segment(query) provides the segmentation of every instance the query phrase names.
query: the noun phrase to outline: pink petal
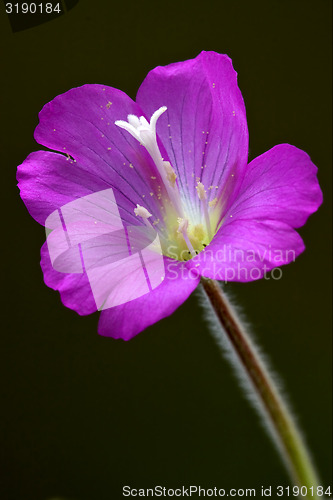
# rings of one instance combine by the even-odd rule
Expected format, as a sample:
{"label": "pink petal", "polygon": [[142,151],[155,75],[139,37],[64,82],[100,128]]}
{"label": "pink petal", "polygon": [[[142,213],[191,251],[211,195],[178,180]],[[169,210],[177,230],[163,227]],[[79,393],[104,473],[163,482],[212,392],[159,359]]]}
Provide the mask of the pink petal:
{"label": "pink petal", "polygon": [[41,249],[41,266],[44,276],[44,281],[47,286],[55,290],[59,291],[62,302],[65,306],[75,311],[81,315],[87,315],[96,311],[96,304],[92,293],[90,284],[86,273],[60,273],[54,269],[51,263],[49,252],[45,242]]}
{"label": "pink petal", "polygon": [[235,197],[247,163],[248,147],[248,134],[244,103],[237,82],[237,76],[228,57],[214,52],[203,52],[195,59],[156,68],[150,72],[142,84],[137,95],[137,101],[149,118],[160,106],[167,106],[167,110],[157,121],[157,132],[168,157],[178,176],[178,184],[187,207],[187,212],[193,221],[199,218],[199,201],[195,188],[199,178],[207,188],[212,187],[208,192],[209,199],[213,199],[227,189],[230,196]]}
{"label": "pink petal", "polygon": [[177,262],[165,257],[165,264],[166,274],[163,283],[149,293],[139,298],[125,304],[102,311],[99,323],[98,330],[99,334],[115,338],[120,338],[124,340],[129,340],[149,326],[162,319],[170,315],[186,300],[199,283],[200,279],[199,273],[183,262]]}
{"label": "pink petal", "polygon": [[279,144],[255,159],[248,165],[242,186],[238,196],[227,216],[234,218],[272,219],[281,221],[295,228],[303,226],[309,216],[316,211],[322,202],[322,193],[317,178],[317,168],[305,152],[288,144]]}
{"label": "pink petal", "polygon": [[50,190],[44,189],[50,180],[54,191],[58,185],[58,192],[68,194],[76,181],[81,188],[74,187],[72,200],[82,191],[81,187],[88,188],[90,192],[113,187],[122,219],[132,225],[135,220],[133,210],[137,203],[143,205],[157,218],[161,219],[160,206],[155,196],[151,196],[150,192],[155,192],[160,180],[155,167],[147,151],[129,134],[115,125],[115,120],[126,120],[128,114],[142,115],[141,109],[124,93],[116,89],[99,85],[85,85],[58,96],[52,101],[44,106],[39,115],[40,122],[35,131],[35,138],[42,145],[70,156],[75,162],[70,159],[66,161],[61,155],[51,158],[51,153],[34,153],[19,167],[18,174],[22,196],[33,214],[37,203],[40,207],[39,210],[48,211],[45,207],[41,208],[45,199],[46,205],[50,204]]}
{"label": "pink petal", "polygon": [[[112,188],[72,201],[50,215],[45,222],[47,229],[47,244],[49,256],[54,270],[64,274],[62,279],[50,273],[56,280],[56,289],[60,289],[59,285],[62,281],[66,282],[66,274],[83,274],[87,276],[96,306],[95,310],[107,309],[138,298],[160,285],[165,276],[164,263],[159,238],[155,230],[144,226],[123,226],[115,200]],[[78,307],[74,299],[74,308]]]}
{"label": "pink petal", "polygon": [[265,274],[274,268],[294,261],[305,248],[302,240],[298,233],[286,224],[278,221],[266,220],[238,219],[222,227],[210,245],[193,260],[199,263],[198,269],[202,275],[216,280],[246,282],[262,278]]}
{"label": "pink petal", "polygon": [[229,281],[249,281],[263,277],[264,273],[276,267],[292,262],[305,248],[302,239],[294,229],[303,225],[310,214],[316,211],[322,202],[322,195],[316,175],[317,170],[307,154],[295,147],[285,144],[279,145],[252,161],[248,166],[239,195],[225,216],[222,225],[210,245],[193,260],[200,263],[199,269],[204,276]]}

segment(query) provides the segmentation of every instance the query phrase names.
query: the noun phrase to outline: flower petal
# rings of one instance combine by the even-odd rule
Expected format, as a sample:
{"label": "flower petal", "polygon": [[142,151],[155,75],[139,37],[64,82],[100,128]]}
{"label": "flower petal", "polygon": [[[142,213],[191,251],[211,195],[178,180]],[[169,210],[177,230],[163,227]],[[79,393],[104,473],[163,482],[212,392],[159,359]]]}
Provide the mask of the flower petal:
{"label": "flower petal", "polygon": [[302,239],[294,229],[303,225],[310,214],[317,210],[322,202],[322,195],[316,175],[317,169],[304,151],[284,143],[275,147],[251,162],[247,169],[239,195],[227,213],[218,232],[209,246],[193,260],[200,262],[199,268],[204,276],[231,281],[249,281],[263,277],[264,273],[275,267],[286,264],[294,260],[305,248]]}
{"label": "flower petal", "polygon": [[[191,269],[192,265],[165,258],[158,251],[156,244],[156,232],[142,230],[136,226],[127,228],[127,237],[123,230],[102,234],[90,234],[91,238],[84,241],[79,247],[75,244],[67,246],[61,244],[63,252],[53,262],[49,239],[54,235],[52,243],[61,243],[61,228],[53,229],[48,238],[48,245],[44,244],[41,251],[41,265],[44,275],[44,281],[50,287],[59,291],[63,304],[82,315],[93,313],[98,309],[104,311],[119,311],[119,307],[124,307],[129,310],[137,304],[148,304],[146,317],[141,320],[130,316],[134,323],[130,328],[126,322],[126,333],[118,333],[113,329],[112,333],[102,328],[102,334],[120,337],[129,335],[132,330],[143,324],[150,324],[171,313],[182,303],[198,284],[200,276],[197,270]],[[72,232],[69,226],[67,232],[70,242]],[[74,229],[81,230],[76,224]],[[150,307],[154,308],[148,313]],[[107,313],[113,317],[113,313]]]}
{"label": "flower petal", "polygon": [[71,159],[59,154],[46,151],[39,151],[30,154],[24,162],[18,167],[17,174],[18,185],[21,197],[28,209],[31,216],[35,218],[40,224],[45,225],[46,218],[54,211],[75,199],[100,191],[110,187],[109,183],[90,172],[85,171],[79,164]]}
{"label": "flower petal", "polygon": [[80,167],[84,175],[93,176],[105,187],[113,187],[119,207],[122,219],[132,225],[136,219],[133,211],[137,203],[144,205],[157,218],[161,218],[160,205],[155,196],[150,196],[151,192],[156,192],[156,185],[160,180],[155,166],[146,150],[129,134],[115,125],[115,120],[126,120],[129,114],[141,115],[143,111],[126,94],[110,87],[99,85],[85,85],[58,96],[52,101],[44,106],[39,115],[40,122],[35,131],[35,139],[41,144],[51,149],[70,155]]}
{"label": "flower petal", "polygon": [[99,322],[98,333],[102,335],[125,340],[129,340],[149,326],[162,319],[170,315],[186,300],[199,283],[200,279],[199,273],[193,270],[190,266],[183,262],[178,262],[165,257],[165,269],[166,273],[163,283],[147,294],[128,303],[102,311]]}
{"label": "flower petal", "polygon": [[[57,211],[52,214],[46,223],[48,227],[53,226],[47,237],[47,248],[43,247],[42,256],[42,267],[46,284],[59,291],[68,306],[81,314],[87,314],[94,311],[116,306],[128,302],[148,293],[160,285],[165,275],[164,261],[157,233],[151,228],[136,226],[130,226],[118,228],[98,219],[94,220],[84,212],[85,208],[81,203],[82,212],[74,200],[71,212],[69,208],[70,204],[66,205],[67,214],[62,211],[62,217]],[[89,204],[94,207],[93,202],[101,204],[103,200],[94,196]],[[79,289],[79,300],[77,300],[77,294],[76,285]],[[102,207],[99,207],[98,213],[102,215]],[[87,308],[86,299],[89,299]]]}
{"label": "flower petal", "polygon": [[287,224],[294,228],[304,225],[308,217],[318,209],[322,202],[322,193],[317,178],[317,168],[305,152],[288,144],[279,144],[255,159],[248,165],[242,186],[237,200],[229,210],[227,217],[238,218],[269,219],[278,220]]}
{"label": "flower petal", "polygon": [[157,121],[157,134],[178,177],[178,184],[189,215],[193,221],[200,219],[200,207],[195,188],[199,178],[208,190],[208,201],[222,194],[228,185],[228,197],[235,197],[247,163],[248,147],[248,134],[244,103],[237,82],[237,76],[228,57],[214,52],[203,52],[195,59],[156,68],[149,73],[138,91],[137,101],[149,118],[154,111],[162,106],[167,106],[167,110]]}
{"label": "flower petal", "polygon": [[292,262],[305,248],[302,240],[298,233],[289,226],[278,221],[264,220],[239,219],[222,227],[209,246],[192,261],[199,263],[198,269],[203,276],[217,280],[246,282],[260,279],[268,272],[274,268]]}

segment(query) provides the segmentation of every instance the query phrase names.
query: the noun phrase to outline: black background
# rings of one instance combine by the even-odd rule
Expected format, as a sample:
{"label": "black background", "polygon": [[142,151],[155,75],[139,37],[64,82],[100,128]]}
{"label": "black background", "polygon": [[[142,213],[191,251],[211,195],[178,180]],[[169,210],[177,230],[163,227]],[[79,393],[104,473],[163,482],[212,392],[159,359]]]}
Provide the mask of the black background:
{"label": "black background", "polygon": [[44,230],[30,217],[18,194],[15,178],[16,167],[37,145],[32,137],[40,108],[56,95],[83,83],[100,83],[122,89],[134,98],[141,81],[152,67],[195,57],[202,49],[230,54],[239,75],[239,84],[246,103],[250,136],[250,160],[282,141],[305,149],[319,169],[319,179],[324,192],[325,203],[300,231],[308,248],[295,263],[284,268],[282,280],[226,285],[245,312],[260,343],[280,375],[320,471],[324,487],[331,481],[331,286],[330,193],[331,161],[331,1],[215,1],[199,2],[175,1],[105,2],[82,0],[60,18],[14,34],[3,7],[1,13],[1,176],[3,277],[2,281],[1,386],[2,419],[1,470],[4,500],[47,500],[57,497],[75,500],[107,500],[121,497],[122,485],[146,488],[160,484],[169,488],[192,484],[223,488],[256,488],[288,484],[287,476],[256,415],[243,396],[226,361],[222,360],[203,320],[194,294],[173,316],[149,328],[130,342],[116,341],[96,335],[97,314],[83,318],[62,306],[58,294],[44,285],[39,265],[39,249],[44,240]]}

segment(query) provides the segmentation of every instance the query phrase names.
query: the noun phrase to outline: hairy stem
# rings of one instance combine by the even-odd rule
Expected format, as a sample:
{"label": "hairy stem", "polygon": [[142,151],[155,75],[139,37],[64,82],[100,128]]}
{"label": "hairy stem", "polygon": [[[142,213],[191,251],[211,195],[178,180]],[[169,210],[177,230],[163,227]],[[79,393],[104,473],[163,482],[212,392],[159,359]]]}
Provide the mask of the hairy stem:
{"label": "hairy stem", "polygon": [[307,449],[300,433],[297,428],[293,419],[263,361],[238,319],[232,307],[217,281],[208,279],[202,278],[201,283],[220,324],[232,346],[242,367],[253,386],[263,409],[265,417],[268,421],[268,426],[272,431],[294,484],[300,486],[305,486],[309,489],[307,498],[319,498],[317,494],[318,478]]}

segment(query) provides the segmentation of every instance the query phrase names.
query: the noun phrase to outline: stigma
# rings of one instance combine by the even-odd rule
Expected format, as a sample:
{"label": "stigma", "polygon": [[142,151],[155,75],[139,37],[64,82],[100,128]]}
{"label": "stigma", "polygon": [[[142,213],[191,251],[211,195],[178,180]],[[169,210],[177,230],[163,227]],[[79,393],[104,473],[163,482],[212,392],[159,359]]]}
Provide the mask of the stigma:
{"label": "stigma", "polygon": [[[167,106],[162,106],[153,113],[149,121],[143,116],[137,116],[130,113],[127,117],[127,121],[121,120],[115,121],[115,125],[124,130],[137,140],[147,151],[153,161],[156,172],[151,178],[155,179],[158,173],[166,190],[167,198],[161,197],[160,190],[157,199],[162,200],[163,220],[157,219],[152,223],[149,219],[153,216],[146,208],[138,204],[134,210],[135,215],[141,218],[143,223],[150,228],[155,227],[163,239],[164,255],[174,258],[176,253],[178,260],[187,260],[189,253],[191,259],[203,250],[212,241],[213,235],[211,218],[215,229],[215,217],[213,211],[218,199],[210,201],[203,183],[196,177],[196,190],[200,203],[200,218],[196,215],[190,219],[188,212],[188,199],[182,200],[178,184],[177,174],[171,163],[162,157],[157,141],[156,127],[157,121],[167,110]],[[214,187],[209,185],[208,190]],[[185,252],[186,258],[182,258]]]}
{"label": "stigma", "polygon": [[156,133],[156,124],[159,117],[167,110],[167,106],[162,106],[153,113],[149,123],[144,116],[138,117],[129,113],[127,117],[128,122],[121,120],[117,120],[115,124],[129,133],[143,145],[150,155],[160,175],[167,192],[170,200],[178,216],[184,217],[184,212],[178,187],[176,180],[177,177],[175,172],[170,163],[164,160],[161,155],[157,142]]}
{"label": "stigma", "polygon": [[156,124],[159,117],[167,110],[167,106],[163,106],[156,110],[153,114],[149,123],[146,118],[142,116],[138,118],[136,115],[130,114],[127,117],[128,122],[121,120],[117,120],[115,123],[117,126],[127,131],[145,147],[152,155],[156,153],[156,148],[157,144],[156,139]]}

